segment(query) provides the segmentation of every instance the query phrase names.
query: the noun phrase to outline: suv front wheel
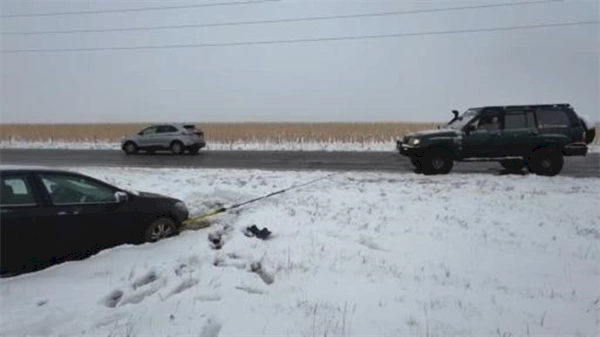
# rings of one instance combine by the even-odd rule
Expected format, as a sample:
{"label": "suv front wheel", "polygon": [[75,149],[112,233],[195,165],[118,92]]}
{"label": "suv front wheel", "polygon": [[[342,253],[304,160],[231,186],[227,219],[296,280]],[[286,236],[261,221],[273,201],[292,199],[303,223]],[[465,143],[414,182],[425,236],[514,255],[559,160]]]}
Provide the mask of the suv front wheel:
{"label": "suv front wheel", "polygon": [[421,165],[422,172],[427,175],[442,174],[448,174],[452,170],[453,166],[453,159],[452,155],[449,151],[441,149],[433,149],[426,153],[419,161]]}
{"label": "suv front wheel", "polygon": [[564,163],[564,159],[561,153],[556,151],[544,150],[538,153],[534,152],[527,164],[529,171],[538,175],[545,176],[554,176],[560,173],[563,167]]}
{"label": "suv front wheel", "polygon": [[137,145],[133,142],[132,141],[128,141],[125,145],[124,143],[123,149],[127,155],[132,154],[133,154],[137,153],[138,149]]}

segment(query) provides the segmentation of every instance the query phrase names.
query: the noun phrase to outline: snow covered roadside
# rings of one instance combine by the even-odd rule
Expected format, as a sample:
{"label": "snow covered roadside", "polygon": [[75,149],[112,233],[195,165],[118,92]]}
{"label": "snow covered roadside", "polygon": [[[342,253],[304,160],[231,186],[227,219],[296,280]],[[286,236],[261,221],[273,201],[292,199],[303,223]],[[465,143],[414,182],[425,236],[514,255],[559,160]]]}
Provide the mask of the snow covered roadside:
{"label": "snow covered roadside", "polygon": [[[208,142],[207,147],[200,151],[223,150],[264,151],[385,151],[396,151],[396,145],[393,141],[385,142],[379,142],[375,141],[362,143],[356,142],[314,142],[308,141],[281,143],[275,142],[240,142],[220,143]],[[69,142],[61,141],[57,142],[27,141],[0,141],[0,148],[7,149],[62,149],[85,150],[120,150],[120,144],[112,142]]]}
{"label": "snow covered roadside", "polygon": [[[285,143],[263,142],[240,142],[230,143],[208,143],[206,148],[201,151],[209,151],[214,150],[218,151],[227,150],[254,151],[379,151],[383,152],[396,151],[396,145],[393,141],[385,142],[366,142],[362,143],[354,142],[293,142]],[[85,150],[120,150],[120,144],[111,142],[38,142],[16,141],[0,141],[0,148],[5,149],[62,149]],[[600,145],[597,143],[592,143],[589,147],[589,153],[600,153]]]}
{"label": "snow covered roadside", "polygon": [[[123,246],[108,250],[84,261],[70,262],[36,273],[0,280],[0,335],[184,336],[215,337],[219,335],[359,336],[410,335],[421,336],[596,335],[600,326],[600,180],[558,177],[471,175],[452,174],[438,177],[426,177],[414,174],[348,173],[245,207],[237,214],[226,214],[214,218],[211,228],[187,232],[166,241],[140,246]],[[163,193],[184,199],[194,213],[207,210],[212,202],[235,203],[325,175],[319,172],[289,172],[165,169],[86,168],[77,170],[128,188]],[[271,229],[273,236],[266,241],[244,236],[242,229],[253,224]],[[221,250],[211,249],[207,236],[222,231],[225,243]],[[258,261],[263,268],[253,273],[251,265]]]}

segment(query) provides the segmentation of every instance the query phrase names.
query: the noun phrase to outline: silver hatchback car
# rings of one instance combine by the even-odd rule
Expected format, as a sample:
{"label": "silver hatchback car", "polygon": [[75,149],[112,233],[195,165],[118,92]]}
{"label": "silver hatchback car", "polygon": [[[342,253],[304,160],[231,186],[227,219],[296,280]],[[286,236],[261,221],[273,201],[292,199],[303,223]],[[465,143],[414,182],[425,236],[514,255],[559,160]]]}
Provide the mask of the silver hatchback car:
{"label": "silver hatchback car", "polygon": [[192,124],[159,124],[152,125],[142,130],[137,134],[124,136],[121,141],[121,148],[127,154],[134,154],[140,151],[151,153],[158,151],[169,151],[175,154],[182,154],[187,151],[190,154],[195,154],[202,148],[206,146],[203,131],[199,130]]}

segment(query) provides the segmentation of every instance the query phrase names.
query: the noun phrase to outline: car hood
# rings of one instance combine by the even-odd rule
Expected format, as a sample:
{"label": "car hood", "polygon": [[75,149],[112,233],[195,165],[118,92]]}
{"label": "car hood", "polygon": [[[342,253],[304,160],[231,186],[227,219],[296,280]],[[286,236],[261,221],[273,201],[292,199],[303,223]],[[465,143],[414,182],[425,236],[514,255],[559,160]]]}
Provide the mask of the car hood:
{"label": "car hood", "polygon": [[426,130],[410,133],[406,136],[412,138],[417,137],[423,138],[444,137],[453,137],[458,135],[458,132],[456,130],[445,128],[441,129],[436,129]]}
{"label": "car hood", "polygon": [[165,195],[149,192],[133,190],[128,191],[138,197],[147,198],[153,198],[170,199],[174,199],[170,197]]}

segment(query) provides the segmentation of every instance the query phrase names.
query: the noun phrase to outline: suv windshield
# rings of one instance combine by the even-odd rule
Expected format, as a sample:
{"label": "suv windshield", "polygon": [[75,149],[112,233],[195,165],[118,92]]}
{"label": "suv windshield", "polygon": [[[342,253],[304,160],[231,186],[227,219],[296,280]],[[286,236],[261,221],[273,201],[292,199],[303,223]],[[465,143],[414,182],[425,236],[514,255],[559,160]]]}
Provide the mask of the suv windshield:
{"label": "suv windshield", "polygon": [[469,109],[467,110],[456,119],[446,125],[450,128],[455,129],[461,129],[471,121],[478,114],[481,109],[477,108],[478,109]]}

